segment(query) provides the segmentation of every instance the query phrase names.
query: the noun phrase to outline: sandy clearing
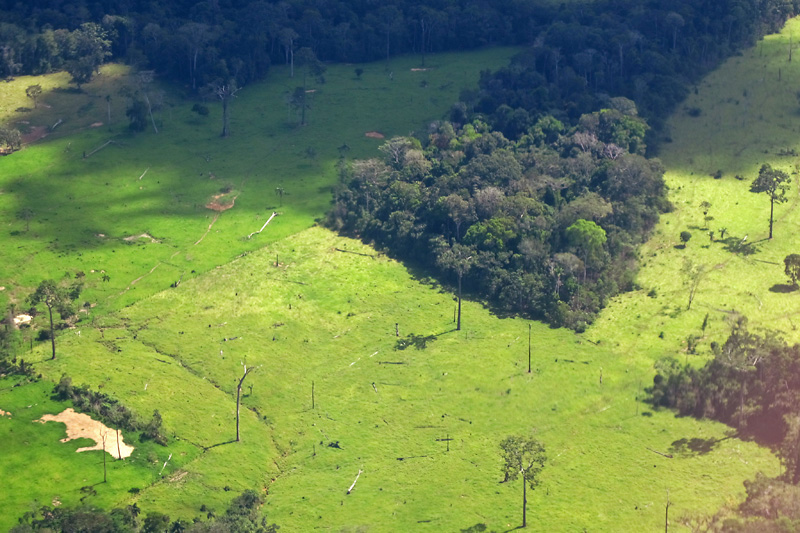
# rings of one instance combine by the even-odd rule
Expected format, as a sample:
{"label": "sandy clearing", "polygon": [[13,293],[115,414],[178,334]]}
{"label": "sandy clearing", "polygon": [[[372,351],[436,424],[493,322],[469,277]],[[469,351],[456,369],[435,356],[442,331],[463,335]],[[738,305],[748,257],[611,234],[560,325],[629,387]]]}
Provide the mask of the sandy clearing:
{"label": "sandy clearing", "polygon": [[377,131],[370,131],[365,133],[365,136],[369,138],[381,139],[385,139],[385,135]]}
{"label": "sandy clearing", "polygon": [[103,122],[95,122],[91,124],[90,127],[94,128],[103,126]]}
{"label": "sandy clearing", "polygon": [[64,442],[81,438],[87,438],[96,442],[95,446],[79,448],[76,452],[96,450],[103,450],[103,436],[106,436],[105,451],[116,458],[125,458],[130,456],[134,449],[132,446],[125,444],[123,436],[119,433],[119,442],[117,442],[117,432],[111,428],[85,414],[75,412],[71,407],[56,415],[47,414],[33,422],[45,423],[49,421],[64,423],[66,427],[67,437],[59,441]]}
{"label": "sandy clearing", "polygon": [[221,202],[220,201],[223,197],[227,197],[225,193],[212,196],[212,199],[204,206],[207,208],[218,212],[222,212],[232,208],[235,204],[235,200],[238,198],[238,194],[230,199],[226,198]]}

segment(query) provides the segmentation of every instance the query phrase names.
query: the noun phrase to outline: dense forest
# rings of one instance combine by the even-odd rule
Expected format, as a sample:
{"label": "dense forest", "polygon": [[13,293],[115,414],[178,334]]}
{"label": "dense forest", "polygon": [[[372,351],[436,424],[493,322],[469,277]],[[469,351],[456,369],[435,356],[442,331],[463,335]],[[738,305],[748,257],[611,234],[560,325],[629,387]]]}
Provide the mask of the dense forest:
{"label": "dense forest", "polygon": [[343,169],[343,183],[328,220],[335,229],[359,236],[388,249],[396,255],[436,270],[453,272],[454,280],[495,303],[503,311],[542,318],[553,324],[583,330],[610,295],[632,288],[636,261],[635,247],[640,244],[668,205],[660,162],[643,158],[646,126],[630,100],[618,97],[610,102],[611,108],[582,116],[577,127],[567,128],[553,117],[542,118],[520,140],[512,141],[478,120],[461,127],[450,122],[435,123],[424,147],[414,138],[393,138],[380,147],[384,158],[356,162]]}

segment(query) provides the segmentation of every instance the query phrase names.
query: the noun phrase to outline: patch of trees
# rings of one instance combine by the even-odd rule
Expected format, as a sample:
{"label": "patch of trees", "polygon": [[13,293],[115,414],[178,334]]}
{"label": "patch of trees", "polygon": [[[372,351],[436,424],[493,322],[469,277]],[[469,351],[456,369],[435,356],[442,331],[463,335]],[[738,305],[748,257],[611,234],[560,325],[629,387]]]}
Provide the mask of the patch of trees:
{"label": "patch of trees", "polygon": [[261,533],[276,533],[279,527],[274,524],[269,524],[259,510],[265,501],[254,490],[247,490],[232,500],[226,512],[219,516],[204,505],[201,509],[205,516],[189,521],[179,519],[172,522],[167,514],[156,512],[150,512],[143,516],[141,510],[136,503],[125,507],[106,511],[87,505],[74,508],[45,506],[26,513],[19,520],[19,524],[10,530],[14,533],[26,533],[40,531],[132,533],[178,532],[197,533],[236,533],[240,532]]}
{"label": "patch of trees", "polygon": [[628,99],[615,99],[616,107],[582,116],[577,127],[567,128],[553,117],[543,117],[515,143],[478,120],[459,128],[447,121],[432,125],[425,147],[415,138],[392,138],[380,147],[383,157],[345,165],[328,222],[333,228],[374,243],[398,257],[414,261],[487,300],[503,311],[545,319],[553,325],[583,330],[610,296],[632,288],[636,266],[635,249],[648,235],[662,211],[668,210],[661,163],[643,158],[645,122],[635,114],[635,107]]}
{"label": "patch of trees", "polygon": [[753,333],[748,329],[746,318],[740,317],[732,323],[730,335],[724,344],[711,343],[714,357],[701,368],[680,364],[674,358],[662,361],[650,392],[653,405],[676,409],[680,414],[703,418],[711,418],[733,426],[743,435],[753,437],[775,448],[784,466],[783,481],[792,485],[800,485],[800,345],[787,346],[775,332]]}
{"label": "patch of trees", "polygon": [[76,410],[95,416],[108,425],[120,429],[139,432],[141,440],[151,440],[163,446],[167,446],[167,438],[162,427],[162,418],[158,410],[154,411],[150,420],[144,421],[114,398],[99,391],[93,391],[86,385],[74,386],[70,377],[63,374],[60,380],[53,389],[53,398],[62,401],[71,401]]}

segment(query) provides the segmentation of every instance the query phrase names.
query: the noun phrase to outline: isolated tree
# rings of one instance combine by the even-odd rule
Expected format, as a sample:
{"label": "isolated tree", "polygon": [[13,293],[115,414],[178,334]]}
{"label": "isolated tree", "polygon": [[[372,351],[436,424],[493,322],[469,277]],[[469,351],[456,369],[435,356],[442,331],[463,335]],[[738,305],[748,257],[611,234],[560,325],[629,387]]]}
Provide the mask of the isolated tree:
{"label": "isolated tree", "polygon": [[460,331],[461,327],[462,287],[462,278],[470,269],[472,265],[474,251],[471,247],[460,244],[454,244],[444,248],[439,254],[437,258],[437,264],[441,267],[447,270],[451,270],[456,273],[458,281],[458,296],[457,325],[456,330]]}
{"label": "isolated tree", "polygon": [[240,407],[241,389],[245,379],[249,373],[253,371],[255,367],[248,368],[246,364],[243,367],[244,371],[242,376],[238,383],[237,390],[236,420],[236,441],[239,442],[240,440]]}
{"label": "isolated tree", "polygon": [[211,92],[219,98],[222,104],[223,110],[223,128],[221,133],[221,137],[227,137],[230,135],[229,124],[229,105],[232,99],[235,98],[240,88],[238,88],[235,80],[231,79],[226,83],[219,81],[213,83],[211,87]]}
{"label": "isolated tree", "polygon": [[308,100],[308,78],[311,76],[320,76],[326,71],[325,67],[318,59],[316,55],[310,47],[303,47],[296,52],[296,62],[301,69],[303,74],[303,83],[302,87],[296,87],[294,95],[294,104],[301,109],[301,125],[306,125],[306,112],[310,107]]}
{"label": "isolated tree", "polygon": [[32,220],[34,216],[33,210],[27,207],[25,207],[18,211],[16,216],[20,220],[25,221],[26,225],[26,233],[29,232],[29,226],[30,220]]}
{"label": "isolated tree", "polygon": [[11,152],[16,151],[21,149],[22,139],[19,129],[2,126],[0,126],[0,146],[4,146]]}
{"label": "isolated tree", "polygon": [[26,88],[26,96],[34,101],[34,109],[38,108],[38,99],[42,93],[42,88],[40,84],[34,84],[36,85],[31,85]]}
{"label": "isolated tree", "polygon": [[539,482],[538,477],[544,467],[546,460],[545,449],[542,443],[531,437],[521,436],[509,436],[500,443],[501,453],[504,462],[503,466],[504,478],[503,482],[513,481],[522,476],[523,483],[522,528],[527,527],[527,488],[535,489]]}
{"label": "isolated tree", "polygon": [[768,163],[761,166],[758,177],[751,183],[750,192],[759,193],[766,193],[770,199],[769,239],[773,239],[773,226],[774,204],[787,202],[785,195],[791,179],[786,172],[772,168]]}
{"label": "isolated tree", "polygon": [[50,334],[52,349],[52,360],[56,357],[53,311],[57,311],[63,320],[75,314],[72,308],[72,301],[79,296],[81,289],[81,285],[76,285],[70,288],[62,287],[58,286],[54,280],[43,280],[39,285],[36,290],[29,298],[31,305],[35,305],[44,304],[48,309],[50,325]]}
{"label": "isolated tree", "polygon": [[789,277],[791,281],[793,286],[797,287],[797,281],[800,276],[800,254],[791,254],[786,256],[784,260],[785,268],[785,274]]}
{"label": "isolated tree", "polygon": [[602,248],[607,239],[605,230],[594,222],[583,219],[580,219],[566,229],[566,235],[569,242],[583,252],[584,269],[583,276],[583,280],[585,283],[586,277],[587,264],[590,256],[596,255]]}
{"label": "isolated tree", "polygon": [[684,248],[688,242],[691,238],[692,236],[691,232],[687,231],[682,231],[680,234],[680,239],[683,244]]}

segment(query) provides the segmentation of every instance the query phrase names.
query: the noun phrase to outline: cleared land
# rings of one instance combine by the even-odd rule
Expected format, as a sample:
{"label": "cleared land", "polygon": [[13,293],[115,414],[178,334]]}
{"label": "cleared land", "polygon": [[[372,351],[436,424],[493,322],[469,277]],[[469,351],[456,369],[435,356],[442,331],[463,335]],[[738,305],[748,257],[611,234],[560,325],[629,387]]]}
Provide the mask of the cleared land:
{"label": "cleared land", "polygon": [[[150,235],[162,243],[141,239],[122,261],[123,246],[111,245],[101,255],[124,279],[93,286],[109,313],[100,314],[77,335],[60,336],[59,358],[37,365],[47,378],[56,379],[65,371],[98,385],[141,413],[159,408],[168,427],[194,454],[173,475],[134,496],[108,491],[103,502],[136,500],[145,509],[173,510],[173,516],[196,517],[201,503],[222,510],[233,491],[256,486],[265,491],[270,519],[292,531],[315,527],[349,531],[458,530],[482,523],[501,531],[519,525],[520,483],[502,484],[497,444],[506,434],[532,432],[547,445],[549,459],[540,488],[529,496],[531,530],[653,530],[663,527],[664,505],[669,488],[672,520],[737,502],[743,495],[742,482],[760,470],[771,476],[781,471],[776,459],[765,449],[732,438],[725,426],[649,411],[640,399],[660,356],[677,355],[701,363],[712,340],[725,340],[727,315],[740,310],[755,324],[781,328],[793,340],[794,292],[783,291],[782,258],[790,252],[796,223],[797,176],[791,201],[779,208],[774,241],[763,241],[769,202],[747,190],[761,163],[793,170],[793,158],[777,155],[780,148],[799,150],[788,115],[797,107],[794,91],[800,74],[787,60],[789,37],[799,27],[793,21],[781,35],[727,63],[700,85],[686,108],[699,107],[700,117],[677,116],[671,125],[674,142],[662,150],[676,211],[664,217],[653,240],[642,249],[641,291],[618,297],[583,337],[533,324],[533,373],[527,374],[527,321],[498,318],[473,302],[465,305],[465,330],[452,332],[453,295],[368,247],[307,225],[325,210],[339,138],[330,133],[350,126],[346,105],[329,107],[343,114],[331,126],[313,117],[309,129],[286,128],[285,114],[265,140],[287,172],[272,171],[257,203],[248,193],[261,163],[250,140],[210,158],[252,169],[246,184],[228,178],[242,196],[219,218],[196,251],[191,248],[213,220],[185,202],[206,202],[218,189],[207,184],[211,170],[200,149],[173,166],[193,168],[180,223],[168,223],[161,210],[176,216],[179,207],[135,205],[112,231],[90,230],[109,235]],[[150,179],[155,167],[142,157],[178,153],[148,134],[109,159],[106,166],[138,157],[124,169],[131,182]],[[371,154],[380,141],[366,137],[365,132],[401,133],[364,116],[346,139],[349,157]],[[235,387],[244,363],[259,367],[246,381],[241,443],[234,444]],[[707,268],[691,311],[686,311],[689,278],[680,271],[686,257]],[[706,312],[710,321],[696,356],[684,353],[686,337],[699,331]],[[402,339],[411,334],[428,337],[426,348],[397,350],[396,322]],[[201,273],[247,250],[248,254],[202,275],[188,275],[177,288],[158,292],[189,268]],[[316,125],[338,142],[324,146],[299,139]],[[240,240],[263,224],[274,210],[283,211],[254,242]],[[77,242],[62,260],[87,256],[92,247]],[[710,241],[706,231],[727,227],[726,241]],[[685,249],[675,249],[684,228],[695,234]],[[710,200],[713,220],[705,221],[699,203]],[[94,208],[124,200],[104,193]],[[91,147],[105,142],[91,131],[82,136]],[[186,128],[176,141],[189,147],[194,134]],[[204,123],[202,143],[219,142]],[[274,188],[282,186],[289,192],[280,208]],[[42,252],[31,238],[29,262]],[[32,272],[28,286],[54,265]],[[47,144],[19,155],[32,158]],[[184,120],[202,120],[183,110]],[[352,494],[345,493],[362,470]],[[132,287],[129,281],[152,272]]]}

